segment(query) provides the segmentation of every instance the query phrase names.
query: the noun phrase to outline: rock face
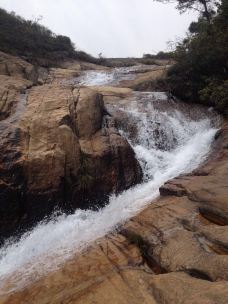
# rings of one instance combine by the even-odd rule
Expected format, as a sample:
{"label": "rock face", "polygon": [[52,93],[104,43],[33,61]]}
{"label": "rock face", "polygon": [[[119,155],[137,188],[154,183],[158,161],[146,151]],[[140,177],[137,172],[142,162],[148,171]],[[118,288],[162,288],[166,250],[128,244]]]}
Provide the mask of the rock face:
{"label": "rock face", "polygon": [[32,82],[28,80],[20,78],[12,77],[4,75],[0,75],[0,120],[7,119],[14,110],[20,99],[20,95],[28,88],[32,86]]}
{"label": "rock face", "polygon": [[0,303],[38,303],[81,303],[85,304],[110,302],[116,304],[124,303],[167,304],[204,304],[228,303],[228,231],[227,227],[228,219],[228,207],[227,203],[228,191],[227,185],[228,165],[228,123],[215,138],[216,152],[206,164],[191,174],[179,177],[167,183],[161,192],[162,196],[154,202],[146,209],[123,226],[119,233],[110,235],[99,240],[92,246],[66,263],[60,270],[51,273],[22,290],[2,298]]}
{"label": "rock face", "polygon": [[15,109],[21,98],[21,94],[25,93],[25,90],[29,88],[33,85],[42,84],[46,81],[48,77],[48,73],[47,69],[40,67],[35,67],[31,64],[19,58],[0,52],[0,120],[4,119],[15,113]]}
{"label": "rock face", "polygon": [[[61,85],[59,80],[67,75],[72,75],[72,71],[58,69],[50,74],[46,79],[47,84],[33,86],[38,82],[25,79],[26,75],[21,71],[27,68],[27,63],[22,60],[7,57],[6,65],[11,66],[11,58],[13,61],[10,75],[0,75],[1,79],[2,96],[0,105],[1,113],[0,130],[1,128],[0,168],[1,172],[0,179],[0,237],[8,236],[19,227],[37,221],[57,207],[69,210],[77,208],[95,207],[95,205],[104,203],[107,194],[123,190],[141,181],[142,176],[141,169],[129,144],[118,132],[115,126],[115,119],[109,115],[105,109],[102,95],[94,89],[78,88],[71,85]],[[21,68],[18,73],[13,68],[14,60]],[[6,73],[7,69],[2,72]]]}
{"label": "rock face", "polygon": [[31,64],[17,57],[0,52],[0,74],[2,75],[18,77],[22,78],[35,82],[37,81],[37,69]]}

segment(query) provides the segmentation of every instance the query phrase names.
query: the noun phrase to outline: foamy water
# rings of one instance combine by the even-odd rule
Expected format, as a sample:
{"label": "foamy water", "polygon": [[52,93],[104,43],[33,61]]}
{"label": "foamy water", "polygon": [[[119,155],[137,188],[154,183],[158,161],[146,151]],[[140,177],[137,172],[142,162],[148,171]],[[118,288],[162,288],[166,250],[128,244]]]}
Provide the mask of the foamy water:
{"label": "foamy water", "polygon": [[110,85],[114,86],[119,84],[121,82],[119,81],[128,80],[132,80],[136,78],[136,73],[139,72],[144,72],[152,70],[156,70],[160,68],[160,67],[153,65],[138,65],[140,66],[123,67],[119,68],[115,68],[108,70],[103,71],[103,70],[98,71],[90,70],[86,71],[79,77],[72,78],[71,80],[63,81],[63,83],[74,84],[79,84],[87,86],[99,86]]}
{"label": "foamy water", "polygon": [[147,103],[143,110],[139,92],[133,102],[123,110],[137,125],[137,133],[136,138],[129,138],[127,126],[121,132],[130,142],[143,169],[144,177],[142,184],[133,187],[117,196],[112,195],[108,205],[99,211],[81,210],[76,210],[74,214],[54,216],[47,222],[41,223],[24,235],[18,242],[6,244],[0,251],[0,278],[1,284],[0,293],[10,292],[22,287],[50,271],[57,269],[65,261],[100,237],[117,228],[128,219],[135,215],[159,195],[159,188],[166,181],[182,173],[192,172],[207,156],[216,131],[216,127],[212,127],[210,119],[205,118],[205,112],[201,119],[194,120],[173,106],[167,111],[160,111],[154,108],[152,95],[147,94]]}

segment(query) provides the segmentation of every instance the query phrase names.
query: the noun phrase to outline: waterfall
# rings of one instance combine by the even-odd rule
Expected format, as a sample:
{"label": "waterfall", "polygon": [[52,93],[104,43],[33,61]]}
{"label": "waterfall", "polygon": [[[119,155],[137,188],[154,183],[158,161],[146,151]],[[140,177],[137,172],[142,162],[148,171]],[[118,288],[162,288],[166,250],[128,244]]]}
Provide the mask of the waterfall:
{"label": "waterfall", "polygon": [[[4,285],[7,279],[10,284],[11,290],[8,285],[7,293],[27,285],[31,280],[36,279],[48,272],[57,269],[65,261],[90,244],[106,234],[116,229],[127,220],[136,214],[159,195],[159,188],[168,180],[180,174],[191,172],[206,159],[217,128],[210,110],[203,110],[195,106],[186,106],[173,101],[169,101],[164,93],[141,93],[137,92],[121,110],[123,115],[135,126],[135,132],[131,132],[128,123],[120,125],[120,132],[128,139],[134,150],[143,170],[143,182],[118,195],[110,195],[109,204],[97,211],[85,210],[77,210],[72,214],[54,214],[51,218],[40,223],[34,228],[23,235],[19,241],[8,241],[0,250],[0,292],[4,293]],[[96,73],[91,76],[96,78]]]}

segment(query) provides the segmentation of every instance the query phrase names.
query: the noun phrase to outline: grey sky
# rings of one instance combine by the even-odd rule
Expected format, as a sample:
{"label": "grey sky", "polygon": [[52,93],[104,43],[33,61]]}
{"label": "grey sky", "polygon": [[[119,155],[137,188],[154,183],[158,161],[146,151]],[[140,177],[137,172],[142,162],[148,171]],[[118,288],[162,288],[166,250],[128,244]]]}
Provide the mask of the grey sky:
{"label": "grey sky", "polygon": [[167,41],[173,40],[184,36],[190,22],[196,18],[196,14],[194,13],[180,15],[173,4],[166,5],[154,2],[151,0],[0,0],[0,7],[4,8],[9,11],[13,11],[22,16],[29,19],[42,15],[43,17],[41,23],[48,27],[57,34],[61,34],[69,36],[78,48],[88,52],[96,56],[101,52],[107,57],[119,57],[142,56],[143,53],[153,53],[158,51],[167,49]]}

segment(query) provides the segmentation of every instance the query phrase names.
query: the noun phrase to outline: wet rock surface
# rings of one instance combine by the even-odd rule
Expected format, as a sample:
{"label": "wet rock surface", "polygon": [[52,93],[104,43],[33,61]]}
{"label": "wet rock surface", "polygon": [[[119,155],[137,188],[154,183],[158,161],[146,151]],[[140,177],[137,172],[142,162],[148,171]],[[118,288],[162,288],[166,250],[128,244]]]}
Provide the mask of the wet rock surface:
{"label": "wet rock surface", "polygon": [[17,105],[20,101],[21,94],[25,93],[26,89],[32,86],[32,82],[31,81],[19,78],[12,77],[4,75],[0,75],[0,121],[7,118],[12,114],[13,115],[16,111],[16,107]]}
{"label": "wet rock surface", "polygon": [[104,69],[99,71],[92,69],[85,72],[80,75],[68,80],[64,80],[65,83],[77,85],[79,84],[89,86],[108,86],[113,87],[128,88],[133,89],[139,91],[147,91],[158,90],[157,80],[165,77],[169,65],[160,65],[162,66],[154,65],[149,66],[145,65],[139,65],[131,67],[125,67],[110,69]]}
{"label": "wet rock surface", "polygon": [[97,208],[96,203],[105,204],[109,193],[117,193],[139,182],[142,177],[141,169],[133,150],[128,143],[119,133],[115,126],[115,119],[106,112],[103,100],[103,95],[94,89],[75,87],[71,85],[60,84],[61,80],[78,75],[77,66],[72,66],[72,69],[52,69],[49,73],[44,82],[40,81],[38,86],[38,78],[43,76],[36,71],[36,79],[28,80],[32,78],[28,71],[32,73],[34,66],[20,59],[1,53],[0,56],[2,64],[1,72],[8,75],[0,75],[1,81],[0,123],[1,137],[0,160],[1,171],[0,182],[0,207],[1,211],[0,220],[0,233],[1,239],[26,226],[34,223],[53,211],[57,207],[69,211],[78,208]]}
{"label": "wet rock surface", "polygon": [[[167,303],[171,304],[182,303],[188,304],[193,303],[228,303],[228,260],[227,199],[228,195],[227,184],[228,152],[225,148],[228,138],[228,129],[226,123],[215,143],[217,147],[216,154],[205,164],[193,174],[179,177],[167,183],[166,187],[175,185],[187,191],[183,193],[166,193],[150,205],[143,211],[124,225],[119,232],[98,240],[86,250],[69,261],[58,271],[53,272],[22,290],[9,296],[2,297],[1,303],[108,303]],[[208,172],[201,176],[199,172]]]}

